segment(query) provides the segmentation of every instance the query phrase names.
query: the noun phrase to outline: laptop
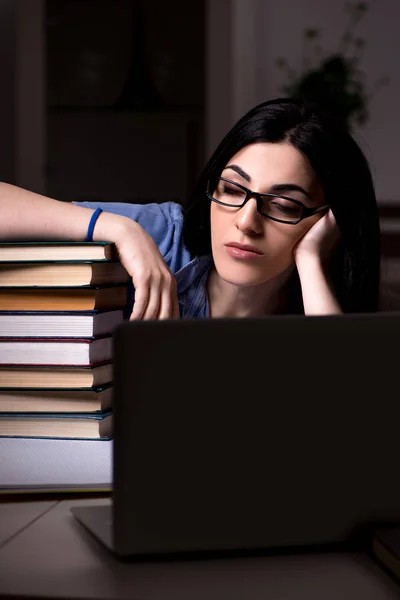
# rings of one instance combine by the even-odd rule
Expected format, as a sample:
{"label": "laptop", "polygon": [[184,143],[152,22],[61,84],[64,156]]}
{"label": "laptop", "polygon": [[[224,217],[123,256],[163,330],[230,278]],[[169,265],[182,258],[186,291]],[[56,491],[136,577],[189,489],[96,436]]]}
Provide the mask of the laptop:
{"label": "laptop", "polygon": [[114,336],[114,488],[111,506],[83,506],[72,509],[76,518],[119,557],[133,557],[191,553],[269,550],[346,542],[363,523],[400,520],[400,487],[397,474],[400,452],[400,351],[400,313],[314,317],[278,316],[259,319],[227,319],[124,322]]}

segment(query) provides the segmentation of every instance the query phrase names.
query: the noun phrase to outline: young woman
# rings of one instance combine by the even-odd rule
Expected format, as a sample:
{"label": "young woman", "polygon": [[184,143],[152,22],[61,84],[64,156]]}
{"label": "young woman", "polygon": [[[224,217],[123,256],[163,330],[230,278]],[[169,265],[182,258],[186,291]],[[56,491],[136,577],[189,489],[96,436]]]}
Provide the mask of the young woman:
{"label": "young woman", "polygon": [[132,277],[135,293],[132,319],[188,317],[248,317],[279,313],[303,312],[307,315],[373,311],[378,309],[380,270],[380,237],[378,212],[371,174],[366,159],[350,134],[318,111],[289,99],[278,99],[257,106],[241,118],[221,142],[200,176],[192,197],[184,209],[173,203],[138,205],[114,203],[62,203],[4,184],[0,188],[2,219],[0,235],[3,239],[44,239],[85,240],[90,220],[94,240],[115,242],[121,260]]}

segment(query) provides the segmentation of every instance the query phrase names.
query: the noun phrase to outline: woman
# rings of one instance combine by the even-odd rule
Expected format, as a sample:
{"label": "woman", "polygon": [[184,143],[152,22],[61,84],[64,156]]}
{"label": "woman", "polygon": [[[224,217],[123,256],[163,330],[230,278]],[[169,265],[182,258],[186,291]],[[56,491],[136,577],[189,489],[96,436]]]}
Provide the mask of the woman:
{"label": "woman", "polygon": [[[132,278],[135,289],[135,300],[131,319],[187,317],[246,317],[302,311],[307,315],[373,311],[378,309],[380,254],[379,220],[372,179],[365,157],[348,132],[316,110],[289,99],[279,99],[256,106],[236,124],[222,141],[207,164],[183,213],[179,205],[172,203],[146,205],[77,203],[73,205],[59,202],[2,184],[1,192],[3,238],[84,240],[90,218],[93,240],[115,242],[121,259]],[[98,211],[92,216],[96,206],[105,212]]]}

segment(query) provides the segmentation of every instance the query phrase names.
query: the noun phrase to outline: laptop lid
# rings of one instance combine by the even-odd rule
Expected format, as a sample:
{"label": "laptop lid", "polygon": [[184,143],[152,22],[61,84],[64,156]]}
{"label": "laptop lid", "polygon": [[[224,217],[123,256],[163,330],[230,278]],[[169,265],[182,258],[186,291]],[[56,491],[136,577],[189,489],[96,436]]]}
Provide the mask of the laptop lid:
{"label": "laptop lid", "polygon": [[115,335],[114,548],[120,555],[207,550],[253,549],[328,543],[347,539],[355,526],[371,520],[400,518],[400,490],[398,476],[400,405],[398,388],[400,328],[400,313],[317,317],[289,316],[258,319],[128,322],[121,325]]}

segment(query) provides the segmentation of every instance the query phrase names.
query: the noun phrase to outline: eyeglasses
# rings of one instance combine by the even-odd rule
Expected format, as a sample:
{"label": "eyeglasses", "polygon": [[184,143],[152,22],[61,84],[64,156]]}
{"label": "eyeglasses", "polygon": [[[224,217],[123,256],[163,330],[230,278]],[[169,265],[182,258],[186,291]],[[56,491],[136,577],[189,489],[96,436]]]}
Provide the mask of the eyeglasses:
{"label": "eyeglasses", "polygon": [[221,205],[238,208],[242,208],[251,198],[255,198],[257,205],[257,209],[260,214],[275,221],[294,225],[298,223],[302,220],[328,208],[328,203],[315,208],[308,208],[301,202],[285,196],[278,196],[274,194],[262,193],[253,192],[242,185],[222,177],[217,177],[208,181],[206,193],[207,197],[214,202]]}

